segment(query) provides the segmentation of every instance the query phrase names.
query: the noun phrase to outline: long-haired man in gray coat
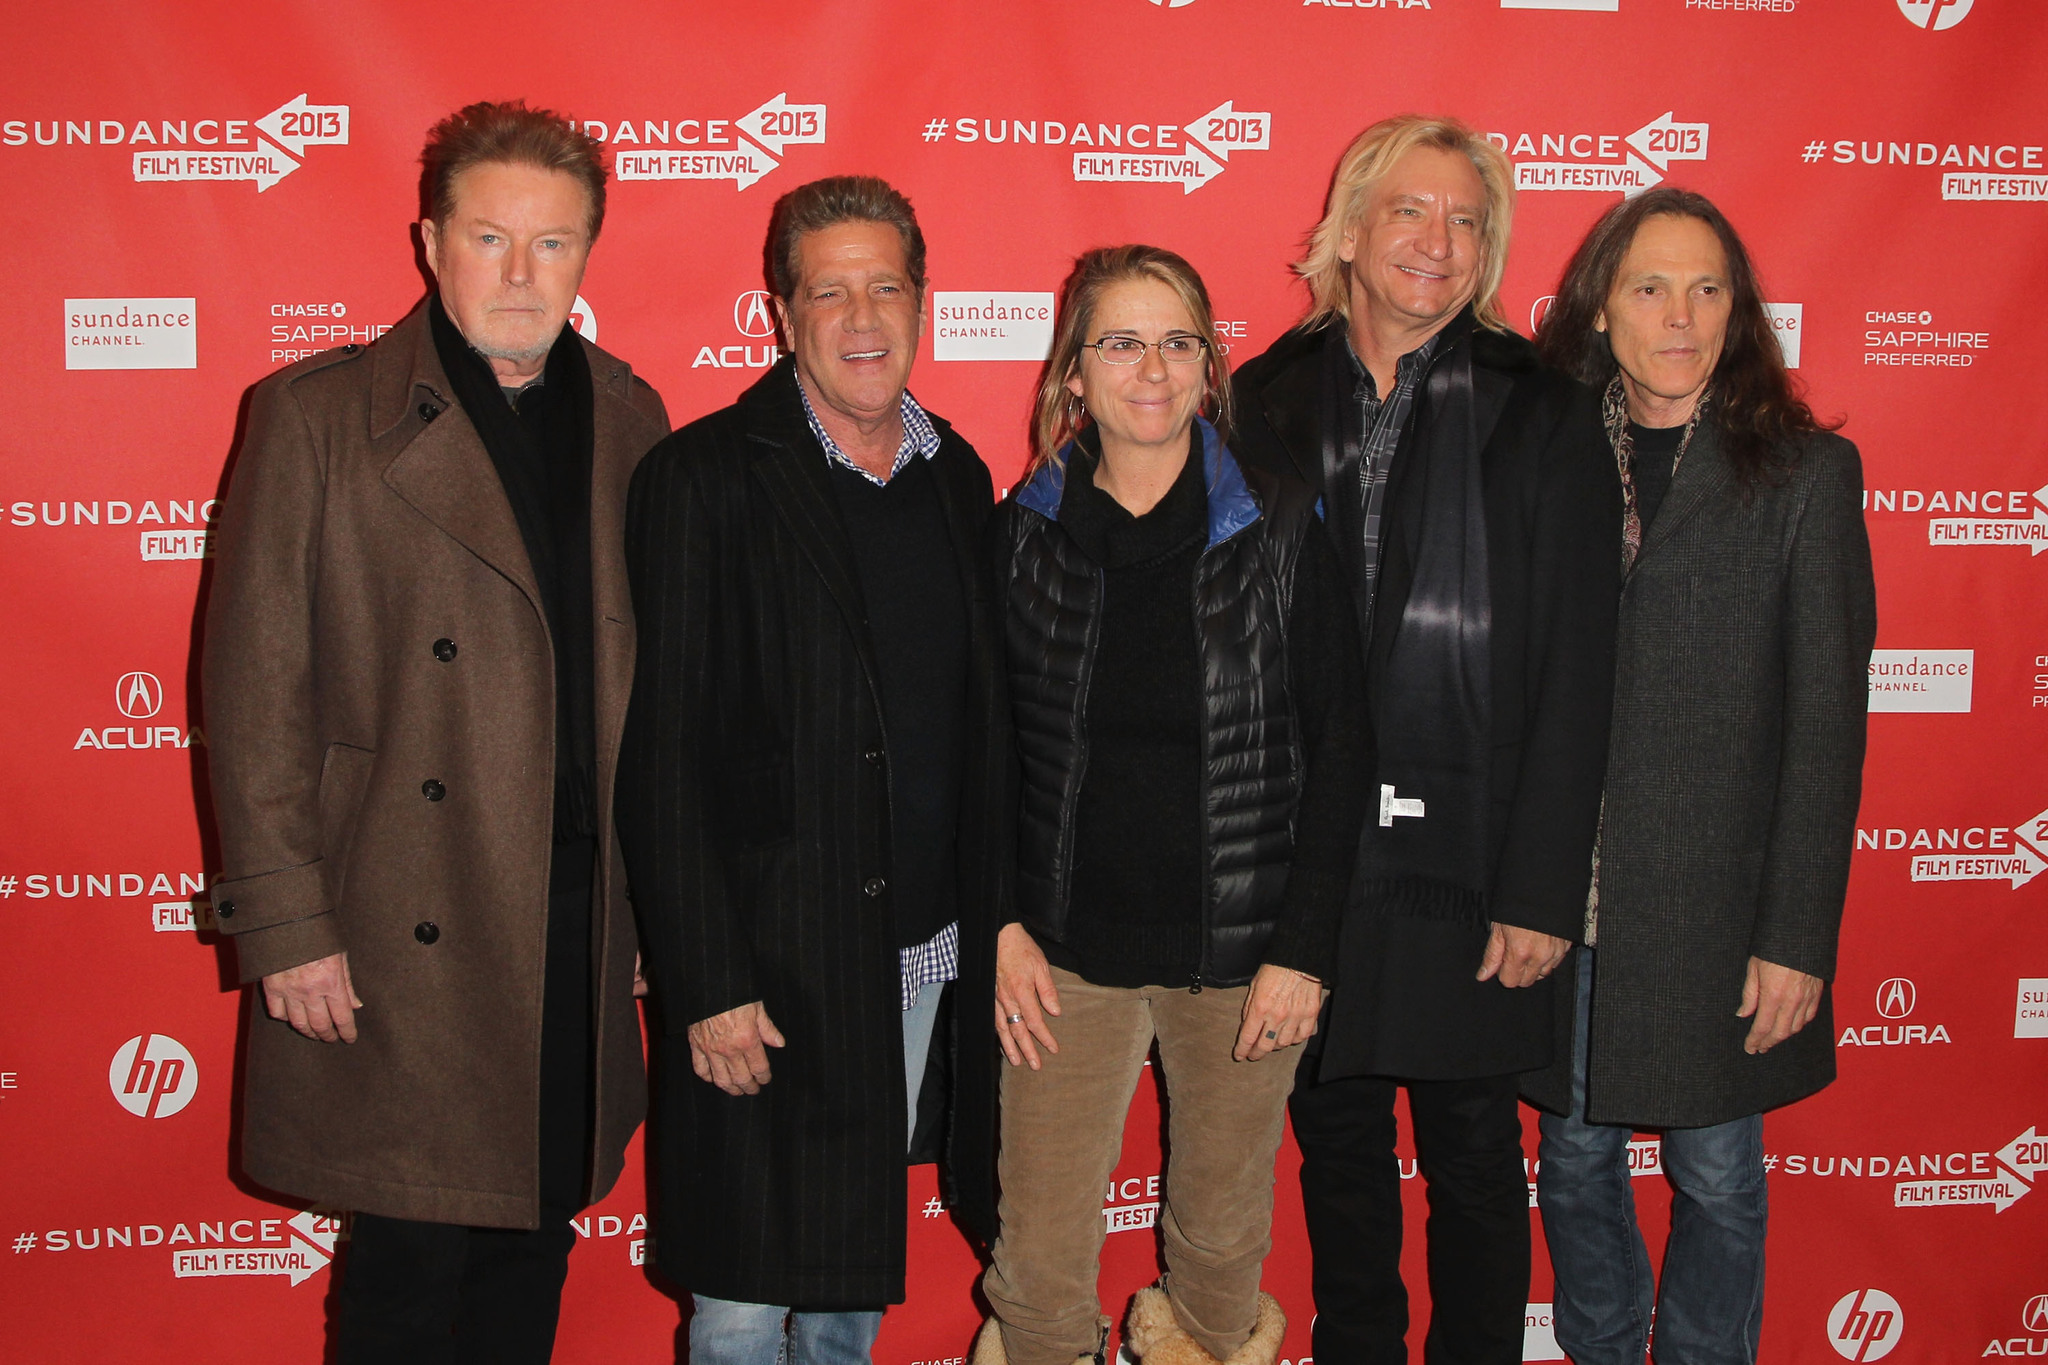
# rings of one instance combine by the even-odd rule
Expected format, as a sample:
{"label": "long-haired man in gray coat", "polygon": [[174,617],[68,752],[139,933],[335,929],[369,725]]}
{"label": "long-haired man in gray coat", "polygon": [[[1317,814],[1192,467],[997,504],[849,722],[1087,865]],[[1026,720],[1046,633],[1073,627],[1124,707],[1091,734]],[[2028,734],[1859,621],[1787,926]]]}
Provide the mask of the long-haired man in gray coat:
{"label": "long-haired man in gray coat", "polygon": [[[1571,1052],[1525,1082],[1525,1093],[1544,1108],[1538,1192],[1556,1279],[1557,1339],[1578,1365],[1641,1365],[1655,1297],[1658,1359],[1710,1365],[1755,1362],[1761,1321],[1766,1203],[1761,1113],[1825,1087],[1836,1073],[1828,1002],[1859,801],[1875,599],[1856,448],[1817,422],[1787,374],[1749,257],[1728,220],[1701,195],[1662,186],[1610,209],[1574,256],[1537,339],[1547,360],[1604,391],[1606,427],[1625,492],[1616,687],[1596,876],[1580,953],[1571,955],[1578,1013]],[[1636,1226],[1625,1150],[1633,1128],[1663,1128],[1663,1163],[1677,1190],[1659,1294]]]}

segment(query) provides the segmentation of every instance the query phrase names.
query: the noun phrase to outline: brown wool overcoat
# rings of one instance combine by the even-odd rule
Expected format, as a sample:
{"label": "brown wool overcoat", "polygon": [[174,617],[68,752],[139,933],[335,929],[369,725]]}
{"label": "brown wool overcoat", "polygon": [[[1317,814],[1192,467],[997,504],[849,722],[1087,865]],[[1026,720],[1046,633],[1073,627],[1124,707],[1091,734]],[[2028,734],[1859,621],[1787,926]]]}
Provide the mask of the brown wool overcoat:
{"label": "brown wool overcoat", "polygon": [[[251,990],[241,1143],[242,1168],[259,1184],[330,1206],[416,1220],[526,1228],[537,1226],[539,1053],[551,832],[555,706],[551,639],[518,526],[485,446],[454,398],[420,307],[372,346],[332,351],[266,378],[253,393],[246,439],[224,502],[205,630],[202,689],[223,874],[214,894],[220,930],[233,937],[244,982],[346,949],[361,1009],[355,1044],[313,1042],[268,1016]],[[640,1028],[631,992],[637,941],[611,818],[612,779],[634,671],[635,627],[622,557],[625,492],[639,458],[669,430],[660,397],[617,359],[585,342],[593,383],[592,571],[600,848],[593,920],[597,1128],[590,1195],[608,1191],[646,1106]]]}

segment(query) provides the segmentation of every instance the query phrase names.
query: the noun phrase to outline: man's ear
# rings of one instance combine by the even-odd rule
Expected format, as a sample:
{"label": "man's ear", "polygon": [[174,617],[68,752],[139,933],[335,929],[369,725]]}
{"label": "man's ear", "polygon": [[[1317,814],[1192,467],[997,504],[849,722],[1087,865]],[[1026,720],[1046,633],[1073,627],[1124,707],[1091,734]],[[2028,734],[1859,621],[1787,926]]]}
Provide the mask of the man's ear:
{"label": "man's ear", "polygon": [[439,269],[439,237],[438,226],[431,217],[420,219],[419,225],[425,259],[428,266],[438,281]]}
{"label": "man's ear", "polygon": [[789,353],[794,354],[794,330],[791,315],[786,301],[779,296],[770,296],[784,350]]}

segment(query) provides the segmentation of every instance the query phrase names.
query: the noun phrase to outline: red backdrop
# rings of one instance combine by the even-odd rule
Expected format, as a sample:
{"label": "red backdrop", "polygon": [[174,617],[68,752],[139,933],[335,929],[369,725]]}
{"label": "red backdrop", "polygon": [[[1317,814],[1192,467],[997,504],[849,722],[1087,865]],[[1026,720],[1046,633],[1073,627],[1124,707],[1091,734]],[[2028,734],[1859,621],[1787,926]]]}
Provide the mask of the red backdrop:
{"label": "red backdrop", "polygon": [[[975,441],[1005,485],[1021,464],[1039,310],[1079,248],[1140,238],[1179,250],[1206,272],[1232,351],[1255,355],[1300,314],[1288,269],[1347,138],[1385,113],[1444,109],[1495,133],[1517,164],[1522,193],[1505,295],[1518,326],[1536,316],[1572,244],[1618,193],[1667,178],[1713,195],[1749,239],[1801,377],[1862,448],[1882,608],[1869,763],[1836,996],[1841,1081],[1766,1124],[1774,1204],[1765,1359],[1932,1361],[2048,1351],[2048,935],[2048,609],[2048,491],[2039,300],[2048,293],[2048,21],[2026,0],[1098,0],[1000,6],[801,0],[770,6],[218,3],[47,5],[13,17],[0,59],[0,157],[12,285],[0,294],[7,418],[0,426],[0,560],[13,665],[0,673],[0,905],[9,935],[0,967],[0,1354],[31,1361],[307,1360],[319,1349],[335,1226],[237,1178],[233,1155],[237,999],[206,921],[210,866],[193,650],[209,523],[247,386],[292,358],[379,333],[423,292],[408,237],[423,130],[462,102],[519,95],[572,112],[613,149],[620,172],[578,320],[658,386],[679,422],[728,402],[774,354],[754,299],[772,197],[827,172],[878,172],[915,199],[927,230],[938,320],[913,388]],[[645,1192],[639,1165],[578,1227],[559,1360],[668,1360],[677,1316],[643,1270]],[[876,1357],[888,1365],[958,1361],[975,1325],[972,1254],[934,1204],[930,1169],[913,1172],[911,1301],[889,1313]],[[1154,1271],[1155,1100],[1142,1088],[1106,1213],[1105,1300],[1115,1311]],[[1293,1316],[1285,1356],[1306,1358],[1311,1305],[1291,1146],[1267,1282]],[[1527,1358],[1548,1359],[1549,1268],[1538,1253]],[[1667,1197],[1647,1141],[1638,1191],[1658,1236]],[[1411,1282],[1419,1292],[1419,1184],[1412,1185]]]}

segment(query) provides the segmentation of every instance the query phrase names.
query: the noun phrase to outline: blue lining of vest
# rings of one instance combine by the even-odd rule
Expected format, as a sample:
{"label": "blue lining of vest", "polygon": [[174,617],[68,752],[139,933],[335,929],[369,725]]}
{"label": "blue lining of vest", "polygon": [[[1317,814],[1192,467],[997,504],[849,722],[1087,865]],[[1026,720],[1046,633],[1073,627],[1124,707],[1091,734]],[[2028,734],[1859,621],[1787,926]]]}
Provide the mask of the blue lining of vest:
{"label": "blue lining of vest", "polygon": [[[1209,527],[1207,548],[1213,548],[1258,521],[1262,513],[1245,480],[1236,459],[1207,420],[1197,417],[1194,426],[1201,433]],[[1047,461],[1015,495],[1019,506],[1057,522],[1063,495],[1067,461],[1074,446],[1070,441],[1056,460]]]}

